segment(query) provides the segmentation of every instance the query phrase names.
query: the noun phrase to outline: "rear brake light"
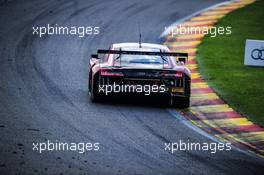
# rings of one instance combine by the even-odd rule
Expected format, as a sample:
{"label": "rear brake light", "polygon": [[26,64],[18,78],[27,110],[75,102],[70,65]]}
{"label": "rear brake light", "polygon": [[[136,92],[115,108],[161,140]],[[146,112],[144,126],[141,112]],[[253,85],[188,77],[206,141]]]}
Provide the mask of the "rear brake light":
{"label": "rear brake light", "polygon": [[183,73],[181,72],[176,72],[176,74],[172,73],[163,73],[162,75],[166,77],[183,77]]}
{"label": "rear brake light", "polygon": [[122,72],[120,72],[109,70],[101,70],[100,73],[100,75],[105,76],[116,76],[121,77],[119,76],[124,76]]}
{"label": "rear brake light", "polygon": [[183,77],[183,73],[182,72],[178,72],[174,75],[177,77]]}

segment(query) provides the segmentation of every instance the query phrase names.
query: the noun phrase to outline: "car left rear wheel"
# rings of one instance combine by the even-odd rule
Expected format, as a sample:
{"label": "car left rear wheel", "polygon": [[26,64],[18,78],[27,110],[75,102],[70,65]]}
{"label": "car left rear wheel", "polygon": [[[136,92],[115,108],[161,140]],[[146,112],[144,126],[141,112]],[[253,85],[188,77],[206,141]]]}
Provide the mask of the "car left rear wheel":
{"label": "car left rear wheel", "polygon": [[98,83],[96,83],[96,80],[94,84],[91,79],[89,83],[90,83],[89,94],[91,103],[92,102],[100,102],[102,99],[102,94],[101,96],[98,92]]}

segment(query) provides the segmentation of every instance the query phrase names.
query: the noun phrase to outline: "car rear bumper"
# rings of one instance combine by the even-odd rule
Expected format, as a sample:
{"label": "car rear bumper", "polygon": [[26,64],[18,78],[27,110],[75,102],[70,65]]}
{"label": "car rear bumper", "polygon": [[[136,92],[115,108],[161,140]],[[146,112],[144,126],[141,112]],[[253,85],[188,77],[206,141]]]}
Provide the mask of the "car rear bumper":
{"label": "car rear bumper", "polygon": [[155,78],[121,77],[99,76],[98,83],[98,93],[103,95],[116,96],[124,95],[143,96],[171,97],[173,96],[178,97],[176,96],[183,97],[190,97],[190,81],[188,77],[176,78]]}

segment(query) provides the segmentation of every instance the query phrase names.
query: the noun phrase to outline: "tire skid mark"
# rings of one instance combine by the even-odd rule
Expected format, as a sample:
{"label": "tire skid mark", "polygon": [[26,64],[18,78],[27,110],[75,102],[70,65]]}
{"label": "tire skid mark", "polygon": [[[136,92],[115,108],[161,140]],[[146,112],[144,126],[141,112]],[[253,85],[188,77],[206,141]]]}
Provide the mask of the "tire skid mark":
{"label": "tire skid mark", "polygon": [[[168,46],[171,50],[179,52],[187,52],[192,59],[188,59],[187,66],[192,72],[192,83],[191,88],[192,92],[191,101],[191,107],[187,110],[182,110],[181,112],[185,118],[189,120],[195,125],[222,141],[229,142],[233,145],[239,148],[248,150],[249,152],[253,152],[260,157],[264,157],[264,128],[258,125],[253,123],[237,112],[216,94],[212,88],[208,85],[199,72],[198,65],[196,59],[197,47],[202,41],[204,34],[189,34],[179,35],[172,37],[169,33],[166,37],[164,44]],[[239,1],[234,1],[202,11],[201,13],[184,21],[180,24],[176,24],[173,28],[182,27],[212,27],[217,24],[218,20],[222,18],[229,13],[256,1],[254,0],[237,0]]]}
{"label": "tire skid mark", "polygon": [[[33,86],[28,84],[26,77],[30,77],[34,78],[34,81],[39,80],[43,82],[43,84],[52,95],[50,97],[56,101],[63,102],[73,108],[78,112],[82,112],[71,99],[57,86],[55,82],[50,79],[44,72],[43,68],[42,68],[37,60],[34,56],[29,56],[27,53],[31,53],[33,55],[32,52],[34,52],[31,46],[37,39],[33,37],[30,33],[25,33],[23,37],[19,41],[18,39],[17,45],[15,49],[15,58],[21,58],[14,61],[16,68],[17,74],[20,78],[25,86],[28,87],[24,89],[35,89],[36,82]],[[63,118],[59,117],[61,119],[62,123],[71,128],[78,133],[79,133],[86,139],[91,141],[95,141],[93,137],[91,137],[85,133],[81,130],[75,127]],[[35,103],[34,92],[30,91],[28,92],[32,97],[33,101],[36,105],[39,111],[42,112],[46,109],[42,109],[41,104]],[[41,20],[43,15],[46,14],[46,9],[42,12],[35,18],[29,23],[34,24],[39,20]],[[57,13],[62,12],[72,7],[67,4],[73,4],[68,2],[65,6],[58,8],[54,7],[54,9],[57,9]],[[41,131],[38,129],[30,128],[26,131]],[[30,72],[28,70],[24,68],[30,65],[31,67]],[[50,116],[60,116],[52,112]]]}

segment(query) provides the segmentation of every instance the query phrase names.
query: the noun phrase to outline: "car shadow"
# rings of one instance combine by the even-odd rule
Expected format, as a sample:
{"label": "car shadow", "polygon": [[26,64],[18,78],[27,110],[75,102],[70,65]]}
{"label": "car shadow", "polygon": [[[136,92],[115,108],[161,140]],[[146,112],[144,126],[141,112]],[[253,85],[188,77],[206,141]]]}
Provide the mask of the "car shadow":
{"label": "car shadow", "polygon": [[105,97],[99,102],[97,103],[102,104],[110,105],[129,106],[136,106],[154,108],[152,107],[159,108],[169,108],[170,106],[167,99],[157,98],[159,97],[143,96],[107,96],[109,97]]}

